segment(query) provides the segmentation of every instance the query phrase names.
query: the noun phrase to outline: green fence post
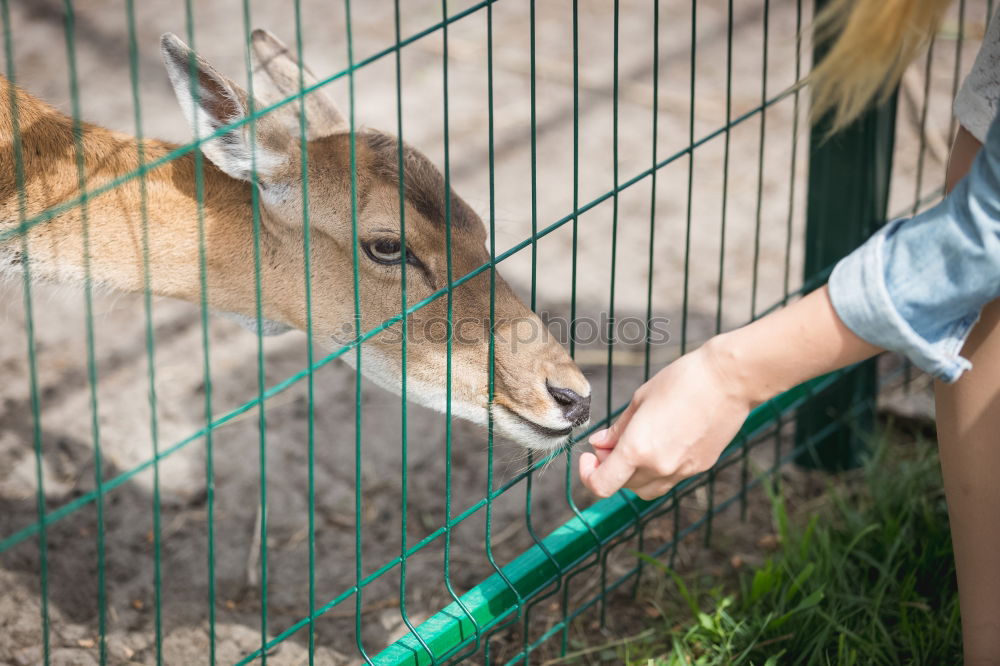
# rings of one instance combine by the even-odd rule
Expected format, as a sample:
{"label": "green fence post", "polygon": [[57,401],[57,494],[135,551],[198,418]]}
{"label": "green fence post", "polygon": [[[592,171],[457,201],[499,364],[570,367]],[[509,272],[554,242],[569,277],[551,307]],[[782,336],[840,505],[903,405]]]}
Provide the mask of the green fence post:
{"label": "green fence post", "polygon": [[[886,103],[868,111],[847,128],[828,138],[828,118],[821,119],[811,130],[810,141],[805,263],[804,270],[807,281],[853,250],[885,222],[888,198],[895,130],[896,98],[895,93]],[[874,424],[874,399],[876,391],[876,368],[874,360],[862,364],[798,411],[796,423],[796,443],[800,444],[835,419],[843,419],[843,425],[804,452],[796,461],[802,466],[823,468],[831,471],[856,467],[860,462]],[[813,59],[817,63],[825,48],[814,46]],[[817,11],[827,0],[816,0]]]}

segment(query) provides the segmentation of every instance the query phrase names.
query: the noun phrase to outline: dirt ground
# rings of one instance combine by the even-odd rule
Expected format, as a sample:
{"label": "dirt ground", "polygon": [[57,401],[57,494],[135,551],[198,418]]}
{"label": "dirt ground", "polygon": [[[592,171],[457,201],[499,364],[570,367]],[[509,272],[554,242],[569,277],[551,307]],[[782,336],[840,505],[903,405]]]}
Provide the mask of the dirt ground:
{"label": "dirt ground", "polygon": [[[654,370],[678,354],[684,320],[689,346],[734,325],[770,305],[801,282],[807,137],[801,117],[793,172],[793,99],[768,107],[763,144],[760,114],[740,122],[729,132],[729,177],[724,179],[725,133],[694,150],[689,251],[685,244],[689,160],[683,155],[657,172],[653,283],[653,313],[670,318],[671,341],[652,350]],[[333,362],[316,373],[317,604],[327,603],[355,584],[354,417],[356,399],[362,405],[362,571],[365,576],[399,555],[401,544],[401,412],[399,399],[367,383],[356,397],[354,372]],[[82,293],[75,287],[39,285],[33,289],[47,511],[54,511],[93,489],[95,478]],[[251,574],[261,482],[257,412],[251,409],[214,431],[214,545],[218,662],[234,662],[260,645],[261,594]],[[159,465],[162,518],[162,631],[166,664],[205,662],[208,648],[208,539],[204,439],[196,439],[167,456]],[[302,381],[267,401],[268,635],[274,635],[308,614],[307,540],[306,389]],[[95,296],[97,402],[105,480],[131,469],[152,455],[142,298],[104,292]],[[111,663],[155,663],[151,469],[109,491],[104,500],[108,650]],[[501,252],[531,235],[528,3],[506,0],[494,8],[496,231]],[[571,2],[537,3],[538,227],[543,228],[572,212],[573,116]],[[35,479],[22,284],[10,279],[0,289],[0,540],[36,522]],[[89,503],[48,528],[48,599],[54,664],[88,664],[97,662],[97,525],[95,504]],[[449,26],[449,105],[452,185],[489,220],[485,13],[481,10]],[[85,120],[134,133],[124,1],[75,1],[75,54]],[[612,188],[613,79],[611,2],[580,1],[580,205]],[[159,438],[162,449],[183,440],[205,425],[200,312],[184,302],[154,301]],[[891,210],[897,212],[941,182],[947,145],[957,23],[951,18],[937,39],[923,183],[916,184],[919,113],[923,98],[923,64],[913,67],[904,85]],[[790,86],[795,78],[796,4],[776,0],[767,7],[767,87],[762,92],[764,3],[734,2],[731,117],[737,118]],[[650,167],[652,156],[652,3],[622,0],[620,14],[618,161],[621,183]],[[52,0],[16,0],[10,4],[14,60],[19,85],[63,110],[70,111],[62,3]],[[352,597],[316,622],[318,663],[356,663],[359,642],[370,656],[403,633],[398,568],[364,588],[362,634],[355,636]],[[0,663],[33,664],[41,659],[38,540],[31,538],[0,554]],[[691,3],[661,2],[657,159],[671,156],[689,145]],[[408,410],[407,541],[411,545],[444,524],[445,417],[413,405]],[[182,142],[190,138],[157,54],[158,34],[185,31],[184,3],[171,0],[136,2],[144,134]],[[443,164],[442,39],[438,31],[402,49],[404,138]],[[651,192],[648,178],[623,191],[619,199],[615,304],[618,317],[646,316]],[[726,123],[726,3],[698,2],[694,138],[705,137]],[[212,317],[209,330],[214,415],[223,415],[256,397],[256,337],[226,319]],[[609,307],[613,205],[608,200],[580,216],[576,297],[579,316],[597,318]],[[194,2],[195,46],[236,81],[245,78],[241,2]],[[344,11],[338,3],[302,0],[305,59],[321,78],[346,66]],[[603,346],[582,344],[577,357],[594,389],[595,420],[609,403],[620,405],[643,379],[641,348],[620,344],[609,383]],[[455,420],[451,474],[454,515],[483,498],[488,482],[486,437],[479,428]],[[572,296],[570,224],[538,241],[537,310],[566,317]],[[439,539],[407,561],[407,617],[417,624],[449,601],[442,568],[443,542]],[[395,128],[396,101],[394,61],[387,56],[357,71],[356,115],[371,127]],[[494,572],[484,549],[485,512],[481,510],[453,530],[450,580],[460,593]],[[523,481],[493,502],[493,552],[500,566],[529,546]],[[569,518],[564,461],[534,475],[531,511],[535,530],[543,535]],[[356,62],[393,43],[393,3],[382,0],[352,5]],[[297,331],[265,340],[267,385],[290,378],[306,365],[305,336]],[[737,551],[747,551],[767,527],[768,515],[759,501],[747,524],[726,516],[715,530]],[[250,23],[294,40],[293,12],[285,3],[250,2]],[[969,68],[985,26],[985,3],[969,1],[961,69]],[[403,2],[402,35],[413,34],[441,20],[439,4]],[[523,250],[501,264],[500,271],[523,298],[530,296],[531,253]],[[516,444],[497,442],[494,488],[519,471],[525,460]],[[303,630],[273,654],[272,663],[304,663],[307,650]],[[581,507],[593,502],[572,477],[570,491]],[[347,105],[346,80],[330,84],[335,98]],[[685,265],[689,276],[689,311],[682,313]],[[472,3],[447,3],[452,15]],[[910,397],[906,409],[927,411]]]}

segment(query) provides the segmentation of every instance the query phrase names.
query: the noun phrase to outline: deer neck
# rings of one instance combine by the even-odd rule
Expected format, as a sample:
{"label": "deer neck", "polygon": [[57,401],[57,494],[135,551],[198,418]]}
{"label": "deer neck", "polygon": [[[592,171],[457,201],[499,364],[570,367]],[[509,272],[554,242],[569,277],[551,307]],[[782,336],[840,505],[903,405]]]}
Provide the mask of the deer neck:
{"label": "deer neck", "polygon": [[[90,277],[93,285],[131,293],[146,288],[145,269],[148,260],[150,289],[156,294],[199,303],[202,292],[202,262],[204,258],[208,302],[211,308],[252,318],[256,313],[255,296],[252,192],[250,184],[228,177],[206,160],[189,153],[148,170],[144,181],[135,176],[77,205],[81,190],[72,120],[28,94],[15,88],[23,167],[24,197],[19,196],[12,139],[14,126],[7,81],[0,76],[0,233],[16,227],[22,219],[29,220],[57,206],[70,204],[63,213],[34,225],[25,233],[32,279],[82,283],[86,277],[84,223],[87,228]],[[84,190],[91,192],[139,168],[140,144],[135,138],[85,123],[82,128]],[[0,242],[0,273],[22,270],[24,238],[16,236]],[[295,270],[278,270],[268,259],[268,234],[266,225],[261,225],[261,280],[266,285],[282,284]],[[175,145],[153,140],[141,143],[144,163],[153,163],[175,149]],[[283,320],[279,307],[263,302],[265,318]]]}

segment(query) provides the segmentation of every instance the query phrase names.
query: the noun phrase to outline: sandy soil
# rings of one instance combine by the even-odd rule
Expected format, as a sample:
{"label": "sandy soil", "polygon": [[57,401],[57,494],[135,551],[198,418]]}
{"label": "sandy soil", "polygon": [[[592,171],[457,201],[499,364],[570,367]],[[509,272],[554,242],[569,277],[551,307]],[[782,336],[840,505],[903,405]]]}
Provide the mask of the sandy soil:
{"label": "sandy soil", "polygon": [[[764,143],[759,114],[739,123],[729,134],[729,178],[724,178],[725,133],[694,150],[689,253],[685,248],[689,160],[683,155],[657,173],[653,285],[654,313],[671,319],[671,342],[653,349],[654,370],[678,354],[684,319],[690,344],[748,319],[800,282],[807,139],[799,122],[797,169],[792,173],[793,105],[791,96],[767,109]],[[398,555],[401,545],[401,432],[399,399],[366,383],[355,397],[353,370],[334,362],[316,373],[317,603],[324,604],[355,584],[354,400],[362,407],[362,573],[367,575]],[[40,285],[34,288],[46,508],[51,512],[94,488],[94,471],[82,293],[73,287]],[[217,659],[230,663],[260,645],[261,588],[249,575],[261,481],[257,413],[253,409],[214,431]],[[208,648],[207,520],[204,441],[196,438],[160,463],[164,661],[173,664],[201,663]],[[306,388],[300,381],[266,403],[266,486],[269,505],[268,632],[272,636],[307,614]],[[95,299],[97,402],[105,480],[145,462],[151,455],[150,412],[141,297],[99,293]],[[108,656],[113,663],[153,663],[152,470],[145,470],[105,495]],[[495,7],[496,230],[501,251],[524,239],[531,231],[528,18],[526,2],[500,2]],[[573,127],[571,4],[564,0],[538,3],[538,225],[544,227],[572,211]],[[37,520],[22,285],[14,280],[0,285],[0,539]],[[54,664],[90,664],[97,659],[97,515],[92,502],[48,529],[48,599]],[[481,11],[449,27],[451,182],[488,220],[485,12]],[[76,57],[84,119],[124,131],[134,132],[124,5],[121,0],[76,1]],[[200,314],[189,304],[159,299],[154,302],[159,439],[163,449],[195,433],[205,423]],[[612,187],[612,41],[610,3],[580,1],[580,204],[588,203]],[[650,167],[652,156],[652,11],[647,2],[622,0],[618,171],[622,182]],[[67,62],[61,4],[55,0],[12,2],[13,49],[19,85],[68,112]],[[31,664],[40,660],[38,540],[32,538],[0,554],[0,662]],[[406,541],[414,543],[444,524],[445,417],[409,406]],[[361,636],[355,636],[352,598],[317,622],[318,663],[356,662],[358,640],[371,655],[403,632],[396,569],[364,588]],[[691,10],[688,3],[663,2],[660,26],[659,160],[688,146]],[[187,141],[188,131],[157,56],[157,36],[164,31],[184,32],[183,2],[137,2],[143,129],[148,136]],[[403,49],[404,138],[443,163],[442,38],[437,32]],[[615,303],[617,315],[646,317],[651,190],[646,178],[619,196]],[[706,137],[726,122],[726,4],[698,2],[694,138]],[[213,412],[224,414],[256,397],[256,337],[225,319],[210,321]],[[609,200],[581,215],[576,296],[580,315],[597,317],[608,308],[613,208]],[[760,2],[735,2],[731,116],[736,118],[760,105],[764,12]],[[243,74],[242,8],[235,0],[195,3],[196,46],[218,68],[239,80]],[[956,24],[951,20],[937,43],[923,191],[933,190],[943,175]],[[595,418],[624,401],[643,377],[641,348],[616,347],[614,377],[609,383],[603,347],[583,345],[578,358],[594,388]],[[338,4],[302,1],[306,60],[321,77],[346,66],[344,15]],[[565,317],[571,298],[572,231],[566,224],[538,242],[537,309]],[[451,467],[454,514],[482,498],[488,482],[486,438],[479,429],[456,420]],[[443,544],[438,540],[408,561],[406,599],[409,620],[417,623],[449,601],[442,570]],[[915,124],[923,94],[922,65],[912,71],[901,111],[892,211],[912,202],[918,163]],[[787,89],[795,77],[795,5],[772,1],[768,18],[767,97]],[[395,128],[394,64],[385,57],[357,72],[357,115],[366,125]],[[461,592],[493,572],[483,545],[485,513],[481,510],[453,531],[450,581]],[[492,510],[493,552],[501,565],[528,546],[523,482],[496,500]],[[534,476],[532,512],[535,529],[543,535],[568,518],[565,465],[561,462]],[[356,61],[393,43],[392,3],[354,4]],[[265,371],[269,386],[296,374],[306,363],[305,337],[297,332],[266,340]],[[294,15],[284,3],[251,2],[251,25],[265,26],[291,43]],[[402,34],[412,34],[440,20],[435,2],[404,3]],[[500,270],[524,299],[530,294],[530,251],[506,259]],[[524,454],[512,443],[497,442],[494,488],[521,469]],[[970,66],[984,23],[984,2],[969,2],[962,68]],[[306,656],[304,631],[275,652],[273,663],[302,663]],[[753,540],[767,519],[758,515],[747,527],[716,530]],[[689,276],[689,312],[682,316],[685,265]],[[593,501],[572,481],[570,491],[582,506]],[[334,96],[346,104],[346,82],[331,84]],[[759,260],[754,260],[759,215]]]}

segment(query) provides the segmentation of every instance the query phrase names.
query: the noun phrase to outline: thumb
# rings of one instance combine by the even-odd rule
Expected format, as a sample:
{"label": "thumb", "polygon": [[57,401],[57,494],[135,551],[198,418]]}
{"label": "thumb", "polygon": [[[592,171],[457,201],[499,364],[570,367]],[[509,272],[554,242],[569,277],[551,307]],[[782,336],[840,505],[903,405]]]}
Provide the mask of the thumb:
{"label": "thumb", "polygon": [[590,452],[586,452],[581,455],[578,468],[581,480],[583,481],[586,486],[590,477],[600,464],[600,462],[595,453]]}
{"label": "thumb", "polygon": [[579,462],[579,471],[581,479],[589,478],[593,471],[605,461],[611,454],[613,450],[598,447],[592,452],[586,452],[581,455]]}
{"label": "thumb", "polygon": [[596,455],[588,452],[582,455],[580,461],[580,473],[582,482],[592,492],[600,497],[608,497],[623,487],[635,473],[635,466],[628,462],[619,448],[612,451],[604,461],[599,463]]}

